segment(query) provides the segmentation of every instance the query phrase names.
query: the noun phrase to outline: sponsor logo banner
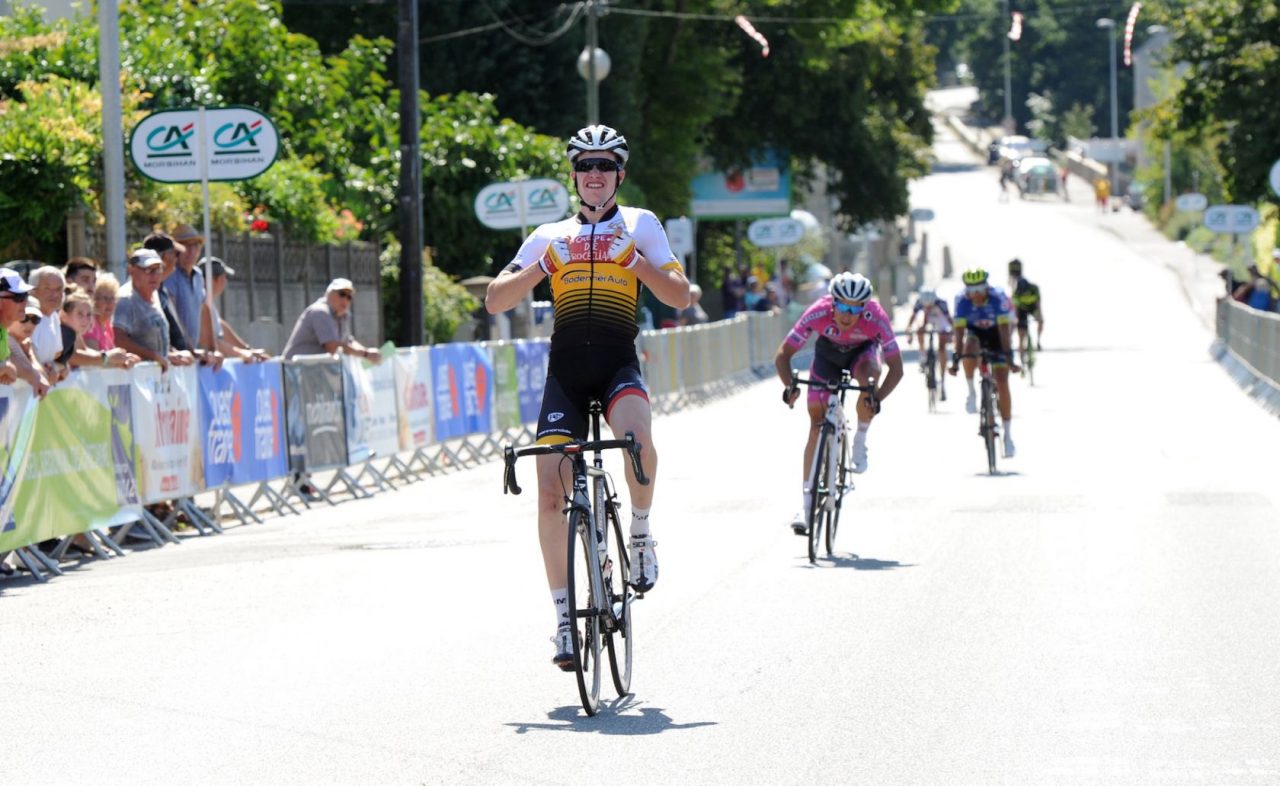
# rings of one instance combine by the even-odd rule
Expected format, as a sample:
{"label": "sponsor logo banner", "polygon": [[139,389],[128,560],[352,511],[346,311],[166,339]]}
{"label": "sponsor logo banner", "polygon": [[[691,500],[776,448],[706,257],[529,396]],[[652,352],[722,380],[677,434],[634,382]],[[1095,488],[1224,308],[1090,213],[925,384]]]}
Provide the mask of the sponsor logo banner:
{"label": "sponsor logo banner", "polygon": [[432,402],[431,366],[429,351],[423,347],[397,351],[393,362],[395,381],[399,444],[399,449],[403,451],[414,450],[433,442],[434,421]]}
{"label": "sponsor logo banner", "polygon": [[372,366],[357,358],[345,356],[343,360],[349,461],[353,463],[376,456],[385,457],[393,456],[399,449],[399,442],[395,372],[392,362],[385,362]]}
{"label": "sponsor logo banner", "polygon": [[348,465],[343,395],[343,376],[339,362],[334,360],[316,363],[285,363],[284,368],[289,464],[290,469],[300,471],[335,469]]}
{"label": "sponsor logo banner", "polygon": [[206,367],[199,368],[205,485],[209,488],[260,482],[280,477],[288,471],[284,434],[282,367],[279,361],[249,364],[229,360],[217,373]]}
{"label": "sponsor logo banner", "polygon": [[536,422],[540,413],[541,403],[549,358],[549,342],[520,340],[516,344],[516,368],[520,416],[522,422],[528,423]]}
{"label": "sponsor logo banner", "polygon": [[492,384],[493,370],[487,350],[475,344],[445,344],[432,346],[430,352],[434,390],[436,438],[441,440],[492,431]]}
{"label": "sponsor logo banner", "polygon": [[141,501],[147,504],[194,494],[203,487],[203,441],[199,436],[198,373],[195,367],[172,367],[163,374],[156,365],[146,364],[134,369],[132,377],[132,433],[136,444],[137,464],[136,475],[141,494]]}
{"label": "sponsor logo banner", "polygon": [[492,367],[494,371],[493,388],[494,403],[493,426],[498,431],[521,426],[520,396],[516,349],[513,344],[503,344],[489,346]]}

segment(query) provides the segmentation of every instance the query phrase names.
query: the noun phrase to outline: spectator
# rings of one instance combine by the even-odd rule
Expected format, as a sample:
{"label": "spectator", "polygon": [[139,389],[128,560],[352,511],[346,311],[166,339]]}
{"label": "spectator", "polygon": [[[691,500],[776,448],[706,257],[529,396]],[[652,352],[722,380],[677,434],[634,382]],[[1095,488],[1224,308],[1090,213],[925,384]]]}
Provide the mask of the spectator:
{"label": "spectator", "polygon": [[746,265],[741,265],[736,273],[731,270],[726,270],[722,284],[722,300],[725,319],[730,318],[739,311],[746,310],[745,296],[747,288],[748,269]]}
{"label": "spectator", "polygon": [[131,368],[138,360],[138,356],[119,348],[108,350],[88,349],[83,337],[93,322],[93,301],[87,292],[78,287],[72,287],[62,306],[61,327],[65,349],[56,362],[75,367]]}
{"label": "spectator", "polygon": [[1108,180],[1104,177],[1099,177],[1094,181],[1095,199],[1100,212],[1106,213],[1109,205],[1110,187]]}
{"label": "spectator", "polygon": [[677,312],[678,324],[682,326],[708,323],[709,319],[707,312],[699,305],[702,294],[701,287],[696,284],[690,284],[690,306]]}
{"label": "spectator", "polygon": [[51,386],[49,378],[42,367],[35,359],[31,352],[31,337],[33,332],[44,319],[41,309],[34,303],[27,303],[23,314],[7,326],[8,338],[9,360],[15,367],[17,377],[27,382],[31,387],[35,396],[40,399],[46,394]]}
{"label": "spectator", "polygon": [[[165,316],[169,331],[169,340],[171,348],[189,353],[203,365],[211,365],[215,370],[221,366],[222,356],[217,351],[210,352],[199,348],[197,343],[198,333],[189,332],[183,320],[179,317],[176,305],[162,285],[157,292],[161,309]],[[144,247],[152,249],[158,253],[163,263],[161,275],[163,281],[168,281],[175,273],[178,267],[180,258],[188,252],[186,247],[164,233],[153,233],[144,240]],[[200,285],[200,297],[204,297],[203,283]]]}
{"label": "spectator", "polygon": [[158,295],[165,263],[154,250],[145,248],[134,251],[127,264],[131,280],[119,288],[119,295],[112,321],[116,345],[144,360],[158,363],[163,371],[167,371],[170,365],[183,366],[192,364],[195,358],[188,352],[172,348],[170,341],[170,330]]}
{"label": "spectator", "polygon": [[[250,347],[231,327],[227,322],[218,315],[217,328],[210,329],[215,310],[210,309],[208,303],[201,303],[201,327],[199,337],[199,345],[206,349],[216,349],[228,358],[238,358],[245,362],[256,362],[270,359],[270,354],[266,350]],[[207,259],[211,275],[211,288],[214,299],[220,297],[227,286],[228,278],[235,275],[235,271],[227,266],[219,257],[209,257],[200,261],[200,268],[204,267]]]}
{"label": "spectator", "polygon": [[195,348],[200,331],[201,304],[205,301],[206,295],[203,271],[196,264],[200,258],[204,240],[191,226],[183,224],[175,229],[171,239],[177,252],[174,256],[177,265],[170,268],[170,259],[165,259],[167,268],[162,287],[181,326],[187,340],[188,348]]}
{"label": "spectator", "polygon": [[93,292],[98,274],[98,267],[95,261],[86,257],[72,257],[64,267],[64,276],[68,285],[78,285],[87,293]]}
{"label": "spectator", "polygon": [[0,384],[10,384],[18,378],[17,367],[11,358],[12,351],[9,340],[9,327],[12,323],[25,319],[25,306],[29,299],[30,285],[23,281],[16,271],[8,268],[0,268]]}
{"label": "spectator", "polygon": [[111,322],[115,310],[119,287],[119,282],[111,272],[104,272],[98,275],[93,293],[93,317],[91,326],[84,335],[85,344],[92,350],[110,350],[115,348],[114,331]]}
{"label": "spectator", "polygon": [[1068,165],[1062,164],[1060,171],[1060,177],[1062,197],[1064,201],[1070,201],[1068,186],[1068,180],[1070,171]]}
{"label": "spectator", "polygon": [[747,311],[756,311],[761,310],[757,307],[766,299],[766,294],[763,282],[757,277],[753,275],[748,277],[747,282],[747,292],[744,297]]}
{"label": "spectator", "polygon": [[354,287],[350,279],[336,278],[328,285],[325,295],[307,308],[300,315],[286,344],[283,357],[289,359],[299,355],[332,354],[340,352],[367,359],[375,363],[381,361],[381,355],[376,349],[366,348],[352,336],[350,310],[354,297]]}
{"label": "spectator", "polygon": [[31,293],[38,302],[43,318],[31,334],[31,342],[34,356],[38,363],[47,368],[51,366],[63,350],[59,316],[65,291],[65,281],[62,271],[52,266],[43,266],[31,272],[30,281],[33,288]]}
{"label": "spectator", "polygon": [[778,294],[778,283],[772,281],[763,287],[764,291],[764,295],[753,305],[752,310],[756,312],[775,314],[780,314],[782,311]]}

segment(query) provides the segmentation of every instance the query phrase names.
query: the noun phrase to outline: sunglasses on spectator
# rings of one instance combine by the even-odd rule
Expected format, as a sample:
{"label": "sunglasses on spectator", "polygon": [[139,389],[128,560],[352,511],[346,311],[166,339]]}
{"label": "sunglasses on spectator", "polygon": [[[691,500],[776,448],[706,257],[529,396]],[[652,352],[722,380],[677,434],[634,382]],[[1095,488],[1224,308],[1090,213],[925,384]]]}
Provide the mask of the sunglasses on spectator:
{"label": "sunglasses on spectator", "polygon": [[18,302],[26,302],[29,298],[29,293],[15,293],[11,292],[0,295],[1,298]]}
{"label": "sunglasses on spectator", "polygon": [[849,305],[835,300],[834,305],[836,310],[842,313],[853,315],[856,315],[860,313],[865,309],[865,305]]}
{"label": "sunglasses on spectator", "polygon": [[337,290],[336,293],[340,298],[347,300],[353,300],[353,294],[351,291]]}
{"label": "sunglasses on spectator", "polygon": [[580,159],[574,162],[574,171],[580,173],[586,173],[595,170],[602,172],[614,172],[621,169],[619,162],[610,158],[591,158],[587,159]]}

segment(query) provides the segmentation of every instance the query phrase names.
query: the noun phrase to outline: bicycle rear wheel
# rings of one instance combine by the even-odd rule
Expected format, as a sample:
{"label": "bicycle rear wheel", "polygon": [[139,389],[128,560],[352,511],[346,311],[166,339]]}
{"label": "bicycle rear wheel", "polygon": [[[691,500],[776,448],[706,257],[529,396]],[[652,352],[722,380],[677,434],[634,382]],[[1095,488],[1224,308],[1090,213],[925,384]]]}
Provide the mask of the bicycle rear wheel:
{"label": "bicycle rear wheel", "polygon": [[810,476],[812,494],[808,513],[809,523],[808,557],[811,564],[817,561],[824,521],[828,518],[827,499],[832,490],[828,471],[829,463],[826,456],[832,435],[828,424],[824,424],[820,432],[819,440],[814,453],[813,466]]}
{"label": "bicycle rear wheel", "polygon": [[930,347],[926,356],[926,383],[928,391],[928,408],[930,412],[936,411],[937,398],[938,394],[936,372],[936,352]]}
{"label": "bicycle rear wheel", "polygon": [[1027,376],[1030,386],[1034,386],[1035,382],[1034,371],[1037,353],[1029,342],[1026,354],[1026,366]]}
{"label": "bicycle rear wheel", "polygon": [[573,652],[575,672],[583,708],[590,717],[598,712],[601,684],[600,658],[601,650],[601,626],[594,586],[599,586],[597,577],[595,537],[589,517],[579,509],[570,514],[569,526],[567,583],[570,619],[574,622]]}
{"label": "bicycle rear wheel", "polygon": [[606,581],[606,592],[610,601],[611,613],[606,617],[608,630],[605,636],[613,684],[620,697],[628,694],[631,679],[633,654],[632,603],[634,593],[629,586],[629,567],[628,556],[615,503],[611,500],[606,506],[606,537],[609,541],[608,552],[613,563],[612,574]]}

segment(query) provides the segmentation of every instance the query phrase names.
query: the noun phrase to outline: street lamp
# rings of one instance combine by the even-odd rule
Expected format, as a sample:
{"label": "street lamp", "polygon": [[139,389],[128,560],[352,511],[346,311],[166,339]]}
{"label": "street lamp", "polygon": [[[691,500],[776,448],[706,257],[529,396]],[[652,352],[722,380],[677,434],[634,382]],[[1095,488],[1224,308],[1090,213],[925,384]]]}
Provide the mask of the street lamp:
{"label": "street lamp", "polygon": [[607,77],[611,65],[609,56],[598,46],[597,21],[601,6],[607,6],[607,0],[587,0],[587,40],[586,45],[577,60],[577,71],[587,83],[587,105],[588,125],[595,125],[599,123],[599,99],[598,90],[600,81]]}
{"label": "street lamp", "polygon": [[1118,160],[1114,160],[1118,152],[1118,121],[1116,57],[1115,32],[1116,21],[1107,17],[1096,20],[1096,26],[1101,29],[1107,29],[1110,54],[1110,98],[1111,120],[1112,160],[1109,164],[1112,196],[1116,195],[1117,191]]}

